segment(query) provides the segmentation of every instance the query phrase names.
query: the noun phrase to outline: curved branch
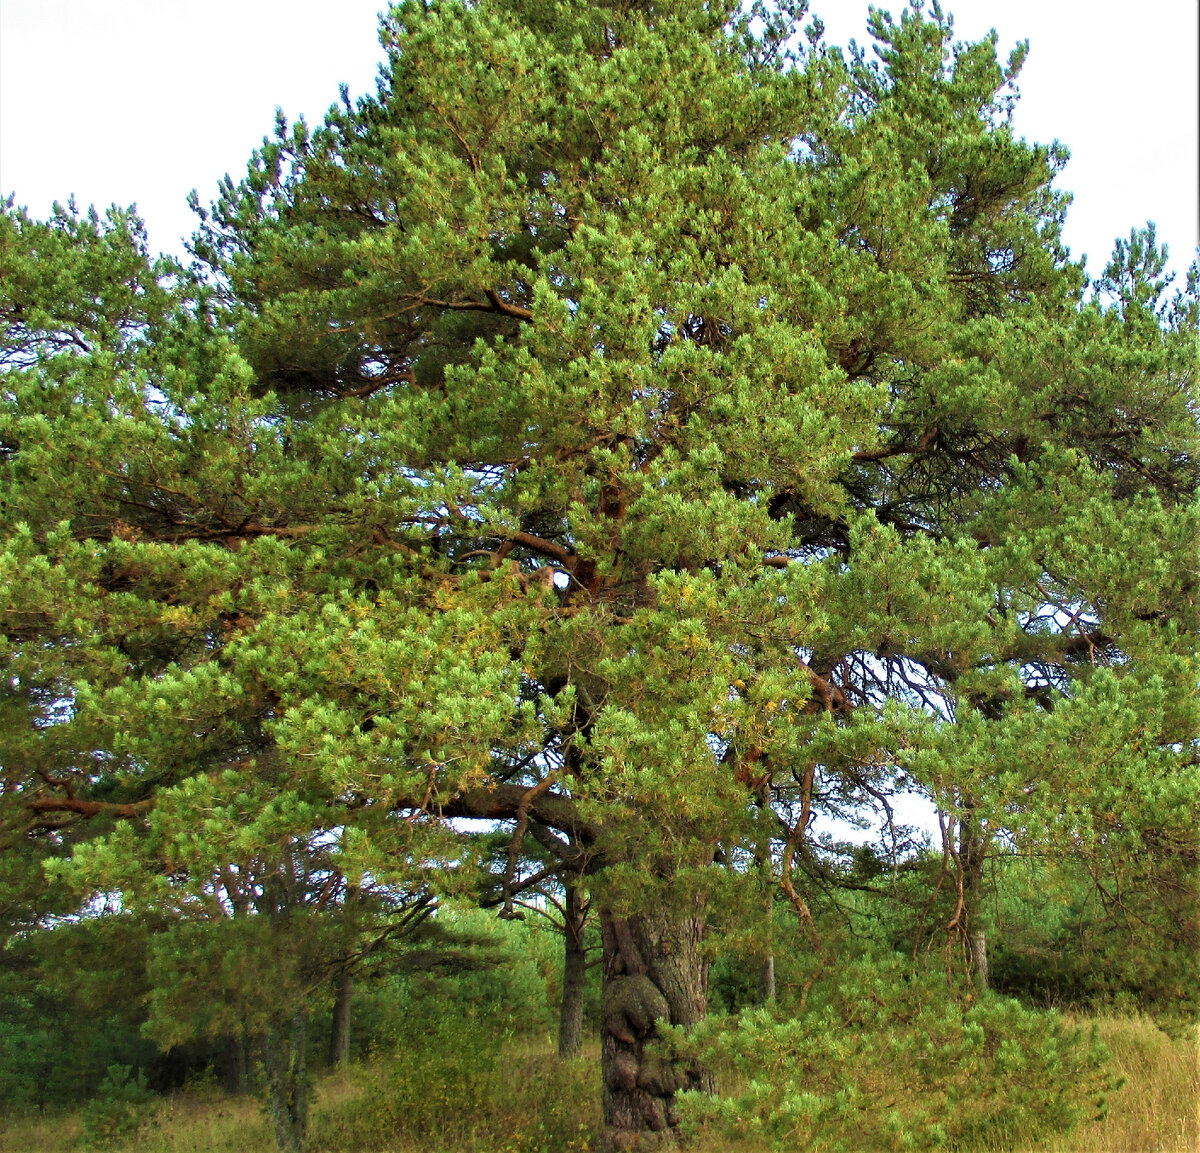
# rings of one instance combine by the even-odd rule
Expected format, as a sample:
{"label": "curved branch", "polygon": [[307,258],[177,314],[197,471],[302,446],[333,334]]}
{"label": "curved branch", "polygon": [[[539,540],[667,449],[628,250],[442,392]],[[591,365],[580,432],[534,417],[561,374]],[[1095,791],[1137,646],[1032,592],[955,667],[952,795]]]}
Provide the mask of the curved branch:
{"label": "curved branch", "polygon": [[467,300],[457,301],[440,300],[426,297],[420,297],[417,304],[450,310],[484,311],[503,314],[525,321],[530,321],[534,318],[532,310],[503,299],[498,293],[492,290],[485,290],[486,301]]}
{"label": "curved branch", "polygon": [[518,805],[516,826],[510,843],[504,881],[504,906],[500,916],[507,919],[519,919],[520,915],[513,910],[512,889],[521,845],[529,823],[530,807],[537,798],[546,794],[555,780],[555,774],[551,773],[528,790]]}

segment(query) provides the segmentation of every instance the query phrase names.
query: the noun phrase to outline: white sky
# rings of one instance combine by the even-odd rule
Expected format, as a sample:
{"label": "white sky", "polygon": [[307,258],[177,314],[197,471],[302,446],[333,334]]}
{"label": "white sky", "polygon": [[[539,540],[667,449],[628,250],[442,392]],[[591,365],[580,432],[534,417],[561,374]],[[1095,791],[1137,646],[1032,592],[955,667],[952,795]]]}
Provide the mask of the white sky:
{"label": "white sky", "polygon": [[[147,223],[152,247],[176,252],[194,224],[184,199],[193,186],[207,204],[222,173],[240,176],[251,151],[272,128],[275,106],[318,120],[344,80],[355,95],[370,89],[381,57],[375,29],[379,0],[0,0],[0,196],[11,192],[36,216],[46,216],[53,200],[75,195],[81,206],[136,203]],[[1090,273],[1100,273],[1116,238],[1152,218],[1178,272],[1187,268],[1198,244],[1197,0],[946,0],[961,38],[976,38],[996,26],[1003,60],[1017,39],[1031,39],[1016,120],[1017,132],[1040,142],[1060,138],[1074,153],[1061,184],[1076,194],[1065,235],[1074,255],[1088,253]],[[865,39],[866,3],[859,0],[813,0],[832,44]],[[884,4],[898,14],[902,0]]]}

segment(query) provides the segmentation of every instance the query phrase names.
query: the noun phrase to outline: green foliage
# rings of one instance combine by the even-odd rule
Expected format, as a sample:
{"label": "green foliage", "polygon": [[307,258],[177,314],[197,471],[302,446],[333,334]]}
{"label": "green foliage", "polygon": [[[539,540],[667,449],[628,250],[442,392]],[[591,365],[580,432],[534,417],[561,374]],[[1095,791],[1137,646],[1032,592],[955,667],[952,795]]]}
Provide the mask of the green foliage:
{"label": "green foliage", "polygon": [[585,1149],[594,1125],[594,1091],[588,1070],[539,1054],[553,1028],[557,1004],[552,975],[560,959],[560,938],[530,923],[498,920],[494,913],[446,911],[451,941],[470,941],[472,951],[432,950],[417,956],[413,970],[384,982],[365,995],[371,1018],[364,1036],[370,1055],[360,1074],[366,1090],[324,1108],[314,1128],[312,1148],[317,1152],[376,1148],[398,1140],[436,1149],[504,1150],[508,1153],[551,1153],[557,1149]]}
{"label": "green foliage", "polygon": [[897,961],[859,962],[812,988],[809,1008],[791,1012],[749,1008],[736,1017],[712,1018],[680,1044],[721,1071],[731,1088],[714,1098],[689,1093],[684,1106],[691,1127],[720,1134],[730,1141],[753,1137],[781,1150],[802,1147],[834,1153],[875,1150],[993,1147],[1008,1140],[1026,1143],[1102,1113],[1114,1079],[1105,1072],[1106,1050],[1079,1029],[1067,1027],[1055,1013],[1025,1009],[1015,1000],[989,995],[980,1000],[949,990],[943,976],[914,971]]}
{"label": "green foliage", "polygon": [[148,1088],[146,1077],[142,1070],[133,1071],[129,1066],[114,1064],[109,1066],[92,1099],[84,1108],[81,1113],[86,1143],[94,1148],[106,1148],[132,1139],[149,1118],[153,1110],[154,1099]]}
{"label": "green foliage", "polygon": [[1200,980],[1200,898],[1187,858],[1181,860],[1162,842],[1147,853],[1085,856],[1053,862],[998,859],[997,897],[999,930],[990,961],[996,987],[1040,1004],[1087,1007],[1090,1011],[1135,1009],[1186,1028],[1195,1021]]}
{"label": "green foliage", "polygon": [[541,1047],[514,1037],[508,1015],[480,1012],[473,1002],[458,1001],[446,990],[442,997],[419,996],[408,1001],[407,1012],[387,1044],[378,1044],[372,1061],[361,1073],[365,1091],[341,1104],[327,1107],[313,1130],[313,1153],[335,1153],[376,1149],[399,1142],[438,1151],[477,1150],[481,1153],[548,1153],[588,1149],[596,1127],[596,1092],[592,1073],[576,1062],[560,1062],[535,1050]]}
{"label": "green foliage", "polygon": [[[326,1009],[332,975],[376,951],[417,900],[477,893],[496,879],[476,818],[587,880],[608,929],[609,962],[656,917],[655,940],[683,943],[728,896],[718,859],[784,892],[817,937],[846,917],[902,948],[946,934],[955,965],[987,929],[985,862],[1001,846],[1093,861],[1097,883],[1121,879],[1159,907],[1135,950],[1144,957],[1178,930],[1197,874],[1192,844],[1200,785],[1194,545],[1200,526],[1195,409],[1197,280],[1169,300],[1152,228],[1123,241],[1092,296],[1061,245],[1063,149],[1017,138],[1010,119],[1023,49],[1001,62],[995,37],[960,44],[940,8],[869,16],[876,52],[844,55],[801,31],[802,7],[685,0],[609,5],[404,0],[381,23],[387,60],[375,93],[277,133],[201,217],[192,273],[151,258],[132,214],[0,212],[0,835],[23,854],[3,902],[11,924],[40,933],[47,913],[30,880],[45,863],[62,914],[114,892],[120,909],[167,926],[151,943],[152,1026],[163,1043],[250,1027],[271,1036]],[[814,818],[870,821],[906,786],[934,800],[945,823],[940,867],[852,860],[811,837]],[[1052,1080],[1057,1066],[1028,1019],[988,1002],[968,1012],[925,1006],[936,1047],[1003,1081],[1022,1062]],[[505,1020],[546,1019],[524,986],[504,989],[482,968],[462,988]],[[676,1020],[702,1012],[705,954],[698,941],[677,983]],[[884,1014],[909,1013],[908,985],[885,971],[875,992]],[[759,926],[727,921],[760,952],[780,936],[759,905]],[[988,1013],[1027,1039],[989,1053]],[[1145,995],[1166,996],[1187,970],[1166,965]],[[849,1000],[833,991],[829,1011],[847,1029]],[[300,1070],[305,1046],[294,1042],[277,1067]]]}
{"label": "green foliage", "polygon": [[152,926],[127,918],[92,917],[58,924],[53,930],[11,937],[3,952],[4,964],[0,971],[0,1079],[6,1103],[44,1107],[79,1102],[95,1093],[108,1068],[117,1064],[158,1071],[157,1085],[171,1082],[172,1070],[159,1066],[157,1048],[141,1034],[146,1012],[142,1002],[147,990],[143,956]]}
{"label": "green foliage", "polygon": [[451,1019],[456,1011],[472,1013],[505,1035],[540,1035],[550,1031],[557,1006],[548,996],[547,987],[560,955],[560,943],[554,935],[523,922],[499,920],[492,911],[446,909],[437,919],[445,924],[445,946],[415,951],[402,967],[402,973],[382,986],[377,999],[379,1014],[373,1029],[376,1045],[391,1046],[393,1034],[403,1036],[424,1017]]}

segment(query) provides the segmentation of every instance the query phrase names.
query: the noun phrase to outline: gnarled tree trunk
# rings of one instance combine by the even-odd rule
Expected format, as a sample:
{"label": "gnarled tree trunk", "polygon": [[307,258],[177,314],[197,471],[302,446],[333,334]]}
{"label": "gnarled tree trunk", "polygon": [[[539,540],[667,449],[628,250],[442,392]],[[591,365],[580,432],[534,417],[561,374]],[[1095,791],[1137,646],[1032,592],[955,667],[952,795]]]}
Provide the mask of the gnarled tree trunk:
{"label": "gnarled tree trunk", "polygon": [[707,964],[700,951],[704,921],[702,904],[694,899],[687,908],[650,907],[624,919],[602,912],[603,985],[602,1067],[607,1148],[620,1151],[653,1149],[669,1142],[679,1119],[673,1096],[682,1089],[714,1089],[712,1074],[693,1063],[672,1058],[669,1053],[646,1051],[657,1036],[657,1022],[664,1019],[674,1025],[691,1026],[703,1019],[707,1005]]}

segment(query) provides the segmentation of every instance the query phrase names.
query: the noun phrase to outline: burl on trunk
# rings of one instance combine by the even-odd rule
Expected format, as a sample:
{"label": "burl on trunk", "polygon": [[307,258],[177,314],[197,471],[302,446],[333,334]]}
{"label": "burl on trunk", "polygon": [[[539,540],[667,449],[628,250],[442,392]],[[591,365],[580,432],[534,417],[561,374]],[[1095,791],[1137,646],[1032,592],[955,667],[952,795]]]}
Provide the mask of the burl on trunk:
{"label": "burl on trunk", "polygon": [[668,908],[644,910],[624,918],[602,912],[603,980],[602,1064],[607,1148],[617,1151],[647,1150],[669,1143],[678,1120],[675,1094],[682,1089],[713,1090],[713,1075],[693,1062],[678,1059],[659,1047],[648,1051],[656,1038],[658,1021],[684,1026],[695,1025],[706,1013],[708,967],[700,952],[704,918],[700,902],[693,902],[686,912]]}

